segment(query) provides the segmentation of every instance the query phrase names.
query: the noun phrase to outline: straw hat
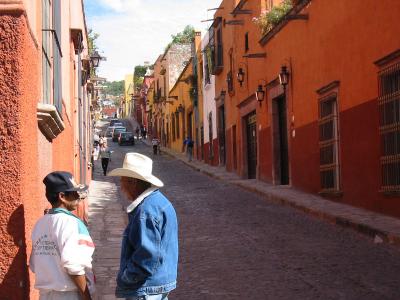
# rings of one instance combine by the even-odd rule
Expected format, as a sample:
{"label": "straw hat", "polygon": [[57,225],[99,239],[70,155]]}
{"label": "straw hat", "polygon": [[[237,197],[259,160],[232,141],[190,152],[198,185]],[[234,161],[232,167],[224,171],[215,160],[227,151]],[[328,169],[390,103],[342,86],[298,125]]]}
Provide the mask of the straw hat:
{"label": "straw hat", "polygon": [[108,176],[117,176],[130,177],[140,179],[148,182],[157,187],[161,187],[164,185],[163,182],[152,174],[152,167],[153,161],[148,157],[144,155],[137,153],[126,153],[122,168],[115,169],[108,173]]}

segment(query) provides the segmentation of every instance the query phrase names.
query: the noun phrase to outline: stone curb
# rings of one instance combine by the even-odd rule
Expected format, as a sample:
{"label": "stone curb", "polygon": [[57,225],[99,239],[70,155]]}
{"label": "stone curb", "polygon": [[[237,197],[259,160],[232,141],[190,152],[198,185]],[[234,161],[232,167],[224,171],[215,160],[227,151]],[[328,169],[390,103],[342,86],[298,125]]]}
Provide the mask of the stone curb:
{"label": "stone curb", "polygon": [[[281,196],[274,193],[264,191],[258,187],[252,186],[231,178],[227,178],[195,165],[195,164],[187,161],[169,149],[163,148],[162,153],[179,160],[193,169],[210,177],[236,185],[248,191],[253,192],[263,197],[269,201],[282,205],[288,206],[299,210],[307,214],[325,221],[342,227],[349,228],[369,237],[373,238],[375,243],[380,243],[384,242],[398,246],[400,246],[400,220],[387,216],[342,204],[336,203],[325,199],[333,205],[347,207],[354,210],[358,210],[363,213],[370,216],[370,222],[374,222],[376,220],[378,224],[380,219],[385,219],[387,223],[392,223],[392,231],[384,227],[386,226],[378,226],[370,224],[361,220],[354,219],[332,212],[328,212],[321,209],[314,208],[295,201],[289,197]],[[146,145],[149,146],[146,142],[142,142]],[[312,194],[310,197],[314,197]]]}

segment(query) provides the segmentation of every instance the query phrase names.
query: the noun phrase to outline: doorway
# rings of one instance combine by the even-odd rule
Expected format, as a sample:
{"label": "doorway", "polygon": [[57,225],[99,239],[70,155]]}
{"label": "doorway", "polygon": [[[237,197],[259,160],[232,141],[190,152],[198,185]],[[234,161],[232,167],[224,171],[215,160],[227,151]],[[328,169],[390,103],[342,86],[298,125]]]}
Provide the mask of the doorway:
{"label": "doorway", "polygon": [[226,160],[225,141],[225,112],[224,105],[223,105],[218,108],[218,137],[219,155],[220,165],[225,165]]}
{"label": "doorway", "polygon": [[232,135],[233,157],[233,169],[236,170],[237,170],[237,148],[236,143],[237,145],[236,132],[236,125],[233,125],[232,130]]}
{"label": "doorway", "polygon": [[255,179],[257,174],[257,138],[256,113],[255,111],[251,113],[245,118],[246,120],[246,125],[247,147],[247,152],[248,172],[248,178],[251,179]]}
{"label": "doorway", "polygon": [[283,185],[289,185],[289,169],[288,146],[287,121],[287,110],[286,99],[285,94],[273,99],[273,109],[272,113],[273,127],[273,141],[274,147],[273,151],[274,159],[274,176],[276,184]]}
{"label": "doorway", "polygon": [[190,112],[187,117],[187,133],[185,137],[183,138],[190,137],[193,141],[193,133],[192,135],[193,129],[193,114],[194,113]]}

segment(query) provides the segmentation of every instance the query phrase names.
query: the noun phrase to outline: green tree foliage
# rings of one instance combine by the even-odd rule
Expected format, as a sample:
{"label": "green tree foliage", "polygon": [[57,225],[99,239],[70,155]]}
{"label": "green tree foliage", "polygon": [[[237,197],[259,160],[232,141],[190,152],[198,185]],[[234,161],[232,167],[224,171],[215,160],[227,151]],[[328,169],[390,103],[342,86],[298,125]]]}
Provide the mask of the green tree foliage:
{"label": "green tree foliage", "polygon": [[193,42],[195,38],[195,30],[193,26],[189,25],[187,25],[182,32],[180,32],[175,35],[171,35],[172,39],[172,41],[167,45],[166,49],[168,49],[171,45],[176,44],[189,44]]}
{"label": "green tree foliage", "polygon": [[139,87],[142,85],[144,78],[145,75],[147,70],[147,66],[141,65],[136,65],[134,69],[134,85],[135,87]]}
{"label": "green tree foliage", "polygon": [[195,37],[195,30],[193,26],[189,25],[187,25],[182,32],[175,34],[177,35],[172,35],[172,44],[187,44],[193,42]]}
{"label": "green tree foliage", "polygon": [[91,29],[89,29],[88,32],[88,49],[89,55],[91,55],[96,49],[97,51],[97,45],[96,40],[98,39],[99,35],[100,34],[96,33]]}
{"label": "green tree foliage", "polygon": [[106,86],[105,91],[108,95],[110,95],[117,96],[125,93],[124,86],[125,82],[126,81],[122,80],[120,81],[105,82],[104,86],[105,85]]}
{"label": "green tree foliage", "polygon": [[[100,34],[96,33],[91,29],[89,29],[88,32],[88,53],[90,57],[94,51],[97,50],[97,46],[96,41],[98,39],[99,35]],[[93,68],[91,68],[91,77],[96,77],[96,70]]]}

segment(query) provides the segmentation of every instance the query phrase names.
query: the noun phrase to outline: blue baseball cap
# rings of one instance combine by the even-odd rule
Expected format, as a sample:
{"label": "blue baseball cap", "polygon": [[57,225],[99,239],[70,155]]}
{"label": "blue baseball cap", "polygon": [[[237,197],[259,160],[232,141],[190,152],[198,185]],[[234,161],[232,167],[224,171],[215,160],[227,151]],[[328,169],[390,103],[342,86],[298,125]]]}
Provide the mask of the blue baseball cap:
{"label": "blue baseball cap", "polygon": [[83,192],[87,190],[88,186],[86,185],[76,183],[71,173],[63,171],[56,171],[49,174],[43,179],[43,183],[45,184],[46,188],[46,194],[50,194],[62,192]]}

